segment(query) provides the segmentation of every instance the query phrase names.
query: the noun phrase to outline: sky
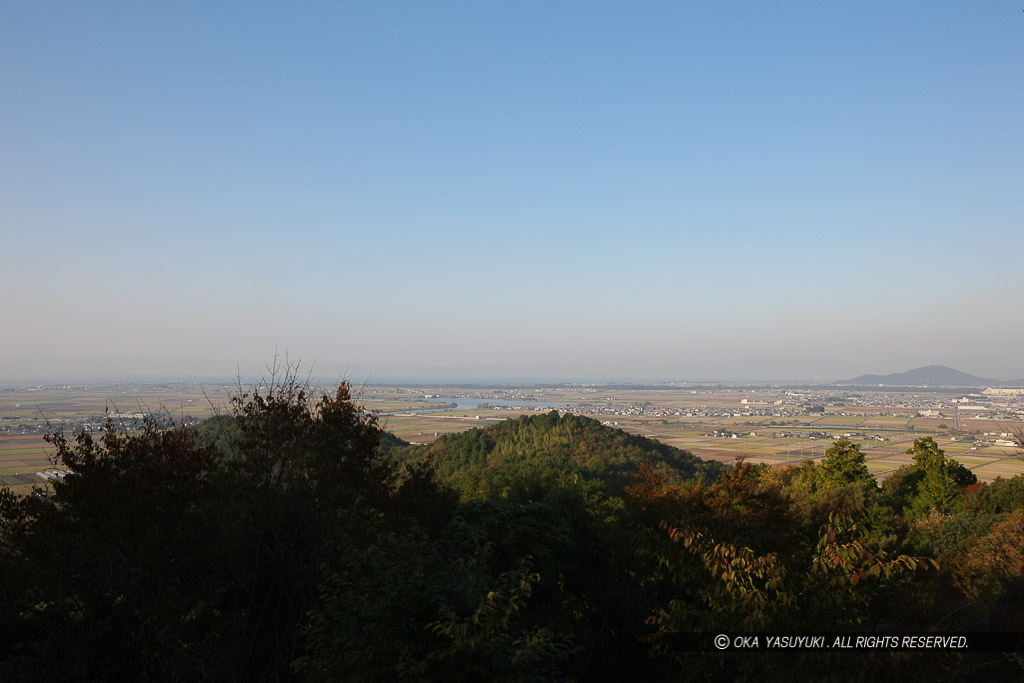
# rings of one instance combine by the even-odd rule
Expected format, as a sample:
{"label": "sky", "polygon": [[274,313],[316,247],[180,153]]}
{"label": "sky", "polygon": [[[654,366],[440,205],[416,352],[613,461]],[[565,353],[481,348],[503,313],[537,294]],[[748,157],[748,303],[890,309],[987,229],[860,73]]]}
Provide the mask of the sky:
{"label": "sky", "polygon": [[4,2],[0,13],[0,382],[259,376],[277,354],[318,376],[364,382],[831,380],[940,364],[984,377],[1024,379],[1024,269],[1024,6],[1019,0],[899,2],[300,2]]}

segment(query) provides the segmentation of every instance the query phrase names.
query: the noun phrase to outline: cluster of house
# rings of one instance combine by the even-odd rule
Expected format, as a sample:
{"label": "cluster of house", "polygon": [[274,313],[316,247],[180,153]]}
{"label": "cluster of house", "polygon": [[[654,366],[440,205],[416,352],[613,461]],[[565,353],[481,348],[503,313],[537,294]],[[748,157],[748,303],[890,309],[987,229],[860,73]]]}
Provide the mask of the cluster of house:
{"label": "cluster of house", "polygon": [[756,432],[743,433],[733,432],[729,430],[719,429],[705,434],[704,437],[737,439],[747,437],[756,437]]}
{"label": "cluster of house", "polygon": [[795,438],[809,440],[837,440],[843,438],[858,441],[877,441],[884,442],[889,439],[881,435],[873,434],[865,434],[850,432],[839,434],[817,431],[783,431],[774,433],[774,438]]}

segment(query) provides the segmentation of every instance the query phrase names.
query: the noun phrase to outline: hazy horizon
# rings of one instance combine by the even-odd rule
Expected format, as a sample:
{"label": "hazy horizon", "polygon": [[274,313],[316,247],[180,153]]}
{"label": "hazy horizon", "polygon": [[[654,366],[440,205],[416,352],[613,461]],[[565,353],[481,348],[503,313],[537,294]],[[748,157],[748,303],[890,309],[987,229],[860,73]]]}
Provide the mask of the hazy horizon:
{"label": "hazy horizon", "polygon": [[479,381],[831,381],[937,364],[996,380],[1024,379],[1020,301],[1024,277],[1015,257],[1024,252],[1024,17],[1019,3],[901,2],[727,5],[698,3],[362,3],[294,5],[183,2],[168,6],[120,2],[60,5],[14,2],[0,9],[0,81],[6,99],[0,111],[0,236],[3,248],[0,385],[42,378],[260,376],[277,349],[323,378]]}
{"label": "hazy horizon", "polygon": [[[384,385],[407,386],[486,386],[503,385],[638,384],[811,384],[830,385],[855,377],[678,377],[674,378],[609,376],[588,377],[526,376],[410,376],[358,377],[345,373],[333,375],[310,374],[308,366],[298,365],[298,376],[302,381],[308,380],[316,386],[328,386],[344,380],[357,387],[361,385],[379,386]],[[270,378],[269,366],[264,371],[241,376],[180,374],[154,375],[79,375],[0,378],[0,388],[10,388],[43,385],[58,385],[170,384],[193,383],[232,387],[240,381],[244,386],[257,383]],[[1004,381],[1024,380],[1020,377],[996,377],[983,378]],[[888,373],[865,372],[857,375],[875,375]],[[283,364],[279,369],[279,374],[285,370]]]}

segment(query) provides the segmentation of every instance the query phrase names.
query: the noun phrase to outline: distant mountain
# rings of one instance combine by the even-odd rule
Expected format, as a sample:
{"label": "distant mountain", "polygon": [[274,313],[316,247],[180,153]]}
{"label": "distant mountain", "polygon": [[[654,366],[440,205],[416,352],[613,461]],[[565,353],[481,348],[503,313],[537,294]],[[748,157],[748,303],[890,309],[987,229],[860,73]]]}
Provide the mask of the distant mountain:
{"label": "distant mountain", "polygon": [[869,374],[837,382],[837,384],[854,385],[874,385],[883,384],[889,386],[951,386],[974,387],[1013,386],[1024,386],[1024,380],[1004,381],[978,377],[940,365],[932,365],[898,373],[883,375],[877,375]]}

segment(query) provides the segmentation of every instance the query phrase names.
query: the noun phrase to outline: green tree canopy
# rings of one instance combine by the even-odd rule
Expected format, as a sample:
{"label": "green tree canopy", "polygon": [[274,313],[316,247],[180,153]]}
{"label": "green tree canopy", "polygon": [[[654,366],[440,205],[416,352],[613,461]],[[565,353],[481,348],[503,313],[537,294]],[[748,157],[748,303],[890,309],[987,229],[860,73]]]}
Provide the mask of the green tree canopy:
{"label": "green tree canopy", "polygon": [[962,489],[977,482],[976,475],[954,459],[948,458],[931,437],[925,437],[916,440],[907,453],[913,456],[915,467],[921,475],[911,507],[916,517],[934,510],[944,514],[952,512],[961,505],[964,497]]}
{"label": "green tree canopy", "polygon": [[839,439],[827,450],[825,459],[817,469],[817,484],[819,491],[825,492],[843,487],[852,484],[862,484],[875,488],[876,484],[866,465],[864,456],[859,445],[845,439]]}
{"label": "green tree canopy", "polygon": [[401,478],[397,464],[382,453],[376,420],[353,402],[345,383],[332,395],[315,396],[290,376],[235,399],[232,418],[217,419],[201,434],[184,428],[162,429],[149,421],[140,433],[121,433],[110,423],[99,441],[83,431],[72,442],[59,432],[47,437],[55,447],[54,463],[69,473],[53,485],[53,498],[0,493],[0,628],[7,649],[1,665],[7,680],[37,680],[42,666],[53,680],[244,680],[287,679],[303,641],[301,627],[318,598],[320,582],[351,554],[369,546],[391,529],[406,531],[419,520],[447,516],[444,494],[430,484],[428,470],[416,470]]}
{"label": "green tree canopy", "polygon": [[417,460],[429,459],[441,480],[449,483],[466,498],[516,498],[525,502],[534,501],[552,487],[568,482],[594,484],[610,496],[618,486],[627,484],[644,463],[651,463],[663,469],[674,482],[697,479],[711,482],[727,469],[722,463],[700,460],[687,451],[601,424],[596,419],[551,411],[545,414],[522,417],[479,429],[443,436],[430,445],[392,451],[402,457]]}

